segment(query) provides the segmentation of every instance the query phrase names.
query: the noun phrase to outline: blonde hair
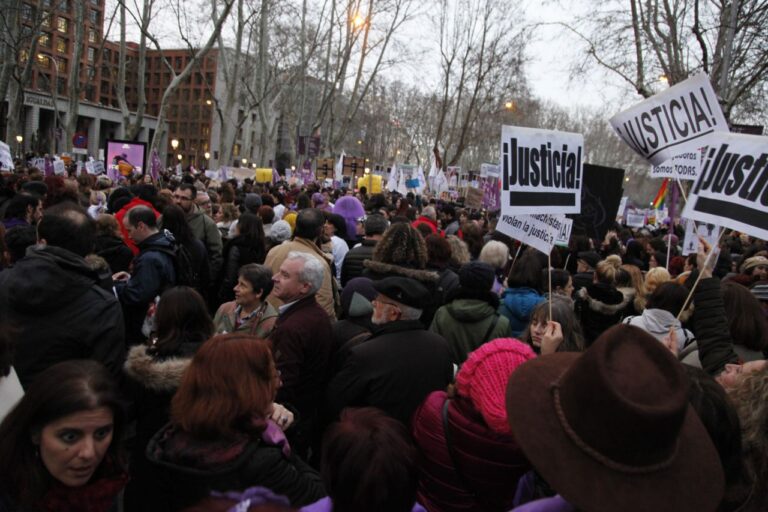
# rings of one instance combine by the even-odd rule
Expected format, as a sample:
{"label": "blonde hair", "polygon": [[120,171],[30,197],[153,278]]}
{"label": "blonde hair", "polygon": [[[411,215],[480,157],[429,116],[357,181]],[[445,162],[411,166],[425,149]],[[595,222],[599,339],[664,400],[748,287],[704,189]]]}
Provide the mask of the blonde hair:
{"label": "blonde hair", "polygon": [[666,282],[671,281],[671,276],[665,267],[657,267],[647,271],[641,292],[636,297],[634,302],[636,311],[640,312],[645,309],[648,297],[655,291],[658,286]]}
{"label": "blonde hair", "polygon": [[451,247],[451,263],[457,267],[469,262],[471,258],[467,244],[455,235],[449,235],[445,237]]}
{"label": "blonde hair", "polygon": [[105,193],[101,191],[91,190],[89,199],[90,205],[102,205],[106,206],[107,200]]}
{"label": "blonde hair", "polygon": [[743,456],[751,476],[758,487],[758,494],[764,495],[768,492],[765,481],[768,476],[768,403],[765,399],[768,394],[768,365],[762,369],[745,376],[736,386],[726,391],[734,404],[741,423]]}
{"label": "blonde hair", "polygon": [[507,263],[509,256],[509,249],[506,244],[498,241],[490,241],[484,245],[479,255],[479,261],[487,263],[495,269],[504,268]]}
{"label": "blonde hair", "polygon": [[622,263],[621,259],[618,255],[612,254],[602,260],[596,265],[595,274],[599,282],[607,284],[615,284],[618,271]]}

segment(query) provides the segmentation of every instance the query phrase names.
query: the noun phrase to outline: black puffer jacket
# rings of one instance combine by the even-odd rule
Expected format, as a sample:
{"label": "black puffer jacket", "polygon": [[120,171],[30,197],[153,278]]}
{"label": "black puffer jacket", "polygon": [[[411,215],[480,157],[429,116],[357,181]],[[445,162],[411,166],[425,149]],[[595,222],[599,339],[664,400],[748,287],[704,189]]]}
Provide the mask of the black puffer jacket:
{"label": "black puffer jacket", "polygon": [[583,329],[586,345],[590,346],[604,331],[620,322],[623,312],[627,306],[630,299],[612,286],[602,283],[594,283],[582,288],[576,292],[575,308]]}
{"label": "black puffer jacket", "polygon": [[109,235],[99,235],[96,240],[96,254],[104,258],[109,265],[112,272],[115,273],[122,271],[128,271],[133,258],[133,253],[120,237]]}
{"label": "black puffer jacket", "polygon": [[104,364],[116,378],[120,377],[126,349],[124,337],[123,316],[118,302],[113,295],[99,286],[97,274],[90,269],[83,258],[67,250],[51,246],[37,246],[29,249],[26,255],[11,268],[0,273],[0,307],[6,319],[19,330],[16,339],[14,365],[23,386],[27,387],[37,374],[56,363],[72,359],[92,359]]}
{"label": "black puffer jacket", "polygon": [[364,265],[364,261],[372,258],[377,241],[368,239],[363,239],[360,246],[351,249],[344,258],[341,271],[341,284],[343,288],[351,279],[362,276],[365,269]]}

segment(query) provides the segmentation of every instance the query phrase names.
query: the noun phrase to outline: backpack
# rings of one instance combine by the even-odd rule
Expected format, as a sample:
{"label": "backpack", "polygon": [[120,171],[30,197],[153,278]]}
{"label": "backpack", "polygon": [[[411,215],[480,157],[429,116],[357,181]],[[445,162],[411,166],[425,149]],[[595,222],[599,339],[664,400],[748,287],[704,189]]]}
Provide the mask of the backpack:
{"label": "backpack", "polygon": [[195,269],[194,260],[191,251],[183,245],[175,242],[173,250],[163,249],[154,249],[158,251],[171,256],[176,276],[176,286],[189,286],[201,292],[202,280],[199,272]]}

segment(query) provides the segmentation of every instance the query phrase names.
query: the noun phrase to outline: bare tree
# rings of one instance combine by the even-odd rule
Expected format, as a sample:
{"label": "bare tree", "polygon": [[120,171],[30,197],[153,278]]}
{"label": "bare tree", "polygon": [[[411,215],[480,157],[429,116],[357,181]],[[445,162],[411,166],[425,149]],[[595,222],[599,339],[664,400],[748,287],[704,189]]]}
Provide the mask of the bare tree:
{"label": "bare tree", "polygon": [[141,10],[138,15],[130,14],[140,27],[139,45],[136,75],[137,105],[136,111],[132,115],[126,98],[127,50],[126,30],[128,9],[124,1],[119,1],[120,23],[120,44],[116,94],[123,121],[123,129],[125,138],[129,140],[135,140],[141,132],[146,106],[146,69],[147,35],[153,14],[154,0],[143,0]]}
{"label": "bare tree", "polygon": [[71,147],[77,126],[81,88],[80,71],[80,66],[83,54],[85,11],[84,0],[74,0],[74,27],[73,52],[67,85],[68,93],[68,107],[64,134],[65,148]]}

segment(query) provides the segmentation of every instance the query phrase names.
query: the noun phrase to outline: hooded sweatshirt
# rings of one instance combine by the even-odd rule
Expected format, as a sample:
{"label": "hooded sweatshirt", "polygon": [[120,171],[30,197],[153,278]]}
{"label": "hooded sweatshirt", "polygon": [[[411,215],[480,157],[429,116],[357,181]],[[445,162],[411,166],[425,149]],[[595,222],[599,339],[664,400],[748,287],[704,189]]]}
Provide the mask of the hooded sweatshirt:
{"label": "hooded sweatshirt", "polygon": [[688,330],[683,328],[681,324],[672,313],[662,309],[645,309],[641,315],[627,318],[624,323],[641,328],[653,336],[660,341],[669,334],[671,328],[674,327],[678,346],[678,351],[680,351],[688,344],[694,340],[693,334]]}
{"label": "hooded sweatshirt", "polygon": [[[496,310],[485,301],[476,299],[458,299],[438,309],[432,322],[430,330],[443,336],[449,343],[454,364],[461,365],[467,358],[468,354],[484,343],[495,338],[507,337],[511,335],[509,320],[502,315],[497,314]],[[495,325],[491,327],[495,320]]]}

